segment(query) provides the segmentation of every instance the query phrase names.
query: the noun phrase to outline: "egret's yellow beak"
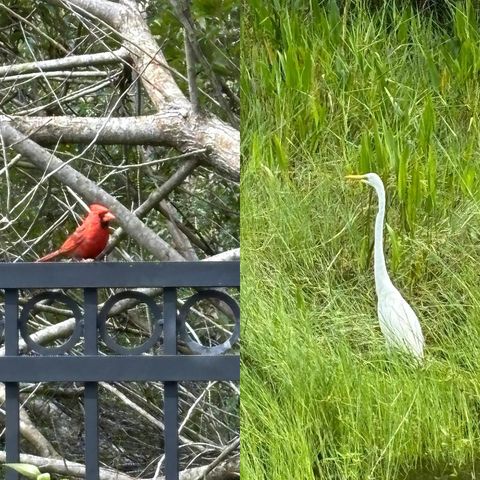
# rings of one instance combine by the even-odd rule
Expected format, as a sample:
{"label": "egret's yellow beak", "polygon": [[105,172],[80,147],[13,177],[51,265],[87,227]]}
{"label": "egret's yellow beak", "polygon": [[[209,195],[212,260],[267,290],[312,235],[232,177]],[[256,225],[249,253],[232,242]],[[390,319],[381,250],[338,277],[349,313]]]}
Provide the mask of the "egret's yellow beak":
{"label": "egret's yellow beak", "polygon": [[349,175],[345,176],[345,179],[352,180],[360,180],[360,181],[365,179],[365,175]]}

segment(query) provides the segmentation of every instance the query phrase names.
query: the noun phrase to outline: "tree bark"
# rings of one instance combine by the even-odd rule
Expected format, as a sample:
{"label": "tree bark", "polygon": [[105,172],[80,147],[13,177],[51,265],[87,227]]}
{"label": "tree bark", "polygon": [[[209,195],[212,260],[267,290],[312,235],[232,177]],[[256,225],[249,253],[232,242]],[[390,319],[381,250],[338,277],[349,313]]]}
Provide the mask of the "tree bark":
{"label": "tree bark", "polygon": [[95,144],[156,145],[172,147],[183,153],[192,153],[202,149],[206,152],[198,157],[221,173],[238,182],[240,174],[239,153],[239,133],[221,121],[212,120],[205,123],[201,119],[192,117],[185,118],[179,109],[172,107],[163,109],[159,114],[134,117],[109,117],[105,118],[60,116],[50,117],[26,117],[22,116],[0,117],[0,123],[9,123],[36,142],[43,145],[54,145],[58,143]]}

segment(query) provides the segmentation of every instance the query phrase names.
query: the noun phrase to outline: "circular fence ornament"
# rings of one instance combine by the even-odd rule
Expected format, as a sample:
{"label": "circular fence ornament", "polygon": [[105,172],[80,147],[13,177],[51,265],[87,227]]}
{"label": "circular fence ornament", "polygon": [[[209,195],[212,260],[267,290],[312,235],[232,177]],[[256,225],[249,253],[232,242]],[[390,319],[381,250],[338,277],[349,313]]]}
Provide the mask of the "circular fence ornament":
{"label": "circular fence ornament", "polygon": [[[120,292],[114,295],[107,300],[101,310],[98,317],[98,325],[101,338],[110,349],[115,352],[126,355],[134,355],[148,352],[156,343],[160,340],[163,328],[163,320],[162,309],[155,303],[151,297],[141,292],[128,290]],[[126,299],[135,299],[142,303],[146,304],[153,318],[152,322],[153,330],[151,336],[143,343],[135,347],[125,347],[117,343],[114,337],[110,335],[107,329],[106,323],[108,319],[108,315],[113,306],[118,302]]]}
{"label": "circular fence ornament", "polygon": [[[67,353],[70,349],[74,347],[81,337],[83,324],[83,316],[79,306],[72,298],[60,292],[41,292],[30,299],[23,307],[19,320],[19,326],[22,337],[31,351],[46,355],[59,355]],[[57,301],[63,303],[72,311],[75,321],[75,325],[72,334],[66,342],[57,347],[45,347],[34,341],[29,333],[27,328],[29,317],[31,311],[37,303],[44,300]]]}
{"label": "circular fence ornament", "polygon": [[[188,298],[180,310],[178,319],[179,323],[179,335],[182,340],[194,354],[205,355],[221,355],[231,349],[234,344],[238,341],[240,334],[240,309],[238,303],[230,296],[222,291],[214,290],[203,290]],[[223,301],[230,309],[234,315],[235,325],[230,337],[224,343],[210,347],[205,346],[192,339],[188,333],[186,327],[186,319],[190,310],[194,304],[204,299],[215,299]]]}

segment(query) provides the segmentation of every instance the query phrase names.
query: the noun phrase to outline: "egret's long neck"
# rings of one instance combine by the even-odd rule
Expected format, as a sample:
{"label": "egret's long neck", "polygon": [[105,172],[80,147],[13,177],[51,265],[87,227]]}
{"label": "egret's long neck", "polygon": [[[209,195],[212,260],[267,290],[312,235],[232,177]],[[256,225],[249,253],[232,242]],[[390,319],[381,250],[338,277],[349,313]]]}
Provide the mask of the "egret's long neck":
{"label": "egret's long neck", "polygon": [[385,192],[383,184],[374,186],[378,197],[378,211],[375,222],[374,254],[374,270],[377,295],[381,286],[390,285],[391,283],[387,270],[386,265],[383,246],[383,234],[385,211]]}

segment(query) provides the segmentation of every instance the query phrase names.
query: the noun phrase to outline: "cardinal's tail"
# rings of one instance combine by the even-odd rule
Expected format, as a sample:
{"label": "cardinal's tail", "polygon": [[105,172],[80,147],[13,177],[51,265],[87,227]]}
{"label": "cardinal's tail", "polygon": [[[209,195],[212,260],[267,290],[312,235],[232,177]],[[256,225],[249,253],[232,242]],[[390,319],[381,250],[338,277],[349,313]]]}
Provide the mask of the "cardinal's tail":
{"label": "cardinal's tail", "polygon": [[60,249],[58,249],[35,261],[38,262],[47,262],[54,259],[59,256],[63,253]]}

